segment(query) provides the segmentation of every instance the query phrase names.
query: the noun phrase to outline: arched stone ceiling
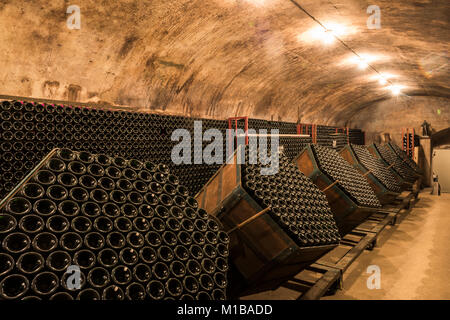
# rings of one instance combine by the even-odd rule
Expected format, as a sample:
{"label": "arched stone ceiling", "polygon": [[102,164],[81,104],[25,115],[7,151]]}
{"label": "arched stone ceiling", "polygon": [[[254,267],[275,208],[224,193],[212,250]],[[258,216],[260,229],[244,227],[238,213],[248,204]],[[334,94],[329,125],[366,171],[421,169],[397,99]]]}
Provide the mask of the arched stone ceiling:
{"label": "arched stone ceiling", "polygon": [[[248,115],[259,118],[339,123],[370,104],[391,97],[391,93],[371,77],[375,74],[372,69],[361,70],[345,61],[354,55],[338,41],[326,46],[320,41],[309,41],[303,36],[318,25],[290,0],[199,0],[45,1],[0,1],[0,94],[78,101],[100,101],[144,110],[220,118],[237,115]],[[352,0],[294,0],[317,19],[325,24],[338,23],[346,26],[347,32],[339,37],[358,54],[371,54],[379,59],[369,63],[379,71],[398,75],[390,81],[406,86],[404,94],[450,97],[448,63],[450,2],[446,0],[380,0],[374,1]],[[77,4],[81,11],[81,30],[71,30],[66,27],[67,6]],[[381,8],[381,29],[368,29],[366,22],[369,16],[366,11],[372,3]]]}

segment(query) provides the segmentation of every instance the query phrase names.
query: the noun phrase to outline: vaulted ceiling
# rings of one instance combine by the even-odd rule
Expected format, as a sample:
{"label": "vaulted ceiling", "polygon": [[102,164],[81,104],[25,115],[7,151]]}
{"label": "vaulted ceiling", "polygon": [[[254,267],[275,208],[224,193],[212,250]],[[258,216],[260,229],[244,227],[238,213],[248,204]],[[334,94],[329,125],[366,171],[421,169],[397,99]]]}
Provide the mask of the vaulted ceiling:
{"label": "vaulted ceiling", "polygon": [[[78,101],[101,101],[143,110],[219,118],[237,115],[249,115],[259,118],[339,123],[375,102],[392,97],[392,92],[376,80],[376,72],[392,74],[391,83],[404,86],[401,96],[416,95],[449,97],[449,36],[450,2],[446,0],[283,0],[166,0],[76,1],[81,13],[81,29],[68,29],[66,22],[69,16],[65,11],[72,1],[7,1],[0,1],[0,94]],[[341,40],[326,44],[312,33],[319,25],[317,20],[337,35],[336,25],[344,27],[338,35]],[[367,8],[373,4],[379,5],[381,12],[380,29],[369,29]],[[361,70],[352,60],[355,52],[372,66]]]}

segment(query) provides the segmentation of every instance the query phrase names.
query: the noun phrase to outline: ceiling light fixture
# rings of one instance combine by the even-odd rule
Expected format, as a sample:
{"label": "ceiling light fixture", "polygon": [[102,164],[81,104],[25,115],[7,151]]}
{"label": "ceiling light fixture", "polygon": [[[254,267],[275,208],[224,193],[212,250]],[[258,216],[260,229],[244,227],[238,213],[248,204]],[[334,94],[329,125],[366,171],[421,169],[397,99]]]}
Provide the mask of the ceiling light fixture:
{"label": "ceiling light fixture", "polygon": [[[350,62],[357,65],[361,69],[371,68],[377,75],[377,79],[381,85],[391,84],[385,88],[391,89],[392,94],[396,96],[400,95],[404,86],[400,85],[394,85],[389,79],[390,77],[382,74],[370,63],[373,61],[382,59],[384,60],[388,57],[378,56],[370,56],[362,54],[358,54],[355,50],[345,43],[340,37],[340,35],[349,33],[344,27],[340,28],[336,25],[332,26],[329,24],[323,23],[314,17],[295,0],[290,0],[296,7],[302,11],[319,25],[298,36],[298,39],[304,41],[321,39],[326,45],[336,40],[340,43],[353,54],[352,58],[344,60],[343,64]],[[331,41],[331,35],[335,38]],[[320,28],[322,28],[322,33],[319,32]]]}
{"label": "ceiling light fixture", "polygon": [[389,79],[398,77],[398,76],[393,74],[387,73],[378,73],[374,75],[369,78],[373,81],[377,81],[382,85],[386,85],[389,81]]}
{"label": "ceiling light fixture", "polygon": [[326,45],[330,45],[336,41],[336,37],[341,36],[349,33],[348,28],[341,24],[331,22],[323,25],[319,25],[310,29],[303,33],[298,36],[300,41],[309,42],[313,42],[315,43],[319,41]]}
{"label": "ceiling light fixture", "polygon": [[394,96],[396,96],[400,95],[402,91],[405,87],[401,85],[395,84],[391,85],[386,88],[389,89]]}
{"label": "ceiling light fixture", "polygon": [[368,63],[365,61],[363,60],[365,59],[360,59],[357,64],[359,69],[363,70],[367,68],[368,67]]}
{"label": "ceiling light fixture", "polygon": [[381,85],[385,85],[387,82],[387,80],[381,76],[380,75],[379,82]]}

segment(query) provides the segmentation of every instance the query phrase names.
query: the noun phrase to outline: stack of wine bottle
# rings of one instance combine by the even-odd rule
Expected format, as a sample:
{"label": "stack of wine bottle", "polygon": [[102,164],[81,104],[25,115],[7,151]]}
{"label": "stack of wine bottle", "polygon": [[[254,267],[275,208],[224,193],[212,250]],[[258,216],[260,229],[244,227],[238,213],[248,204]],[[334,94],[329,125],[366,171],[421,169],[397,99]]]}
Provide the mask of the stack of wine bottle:
{"label": "stack of wine bottle", "polygon": [[412,161],[412,156],[413,155],[409,156],[397,145],[391,142],[389,144],[390,146],[399,157],[412,169],[418,174],[421,174],[421,171],[419,167],[415,161],[413,159]]}
{"label": "stack of wine bottle", "polygon": [[334,150],[329,148],[317,145],[312,145],[312,149],[315,155],[315,157],[321,169],[332,181],[336,182],[347,195],[358,205],[364,207],[381,207],[381,204],[364,176],[359,172]]}
{"label": "stack of wine bottle", "polygon": [[400,186],[397,181],[387,167],[381,160],[376,158],[369,152],[365,146],[355,145],[352,144],[351,147],[358,159],[361,164],[368,170],[390,191],[397,193],[401,192]]}
{"label": "stack of wine bottle", "polygon": [[[201,150],[196,150],[194,144],[191,145],[191,164],[174,164],[171,158],[170,151],[166,155],[166,156],[162,162],[166,163],[170,168],[172,172],[180,178],[190,191],[191,195],[195,195],[217,171],[226,159],[226,152],[228,147],[227,143],[227,124],[225,121],[208,119],[182,117],[178,116],[179,119],[175,126],[172,125],[168,126],[171,132],[176,129],[185,129],[189,131],[192,137],[194,137],[194,122],[198,121],[202,123],[202,133],[210,129],[215,129],[220,131],[222,139],[221,143],[223,154],[219,157],[221,161],[217,163],[206,164],[205,162],[199,163],[195,163],[195,158],[203,159],[202,154],[206,146],[213,141],[202,140],[201,145]],[[171,150],[178,141],[169,141],[168,143]]]}
{"label": "stack of wine bottle", "polygon": [[365,136],[361,129],[351,129],[350,127],[349,132],[349,143],[356,145],[364,145],[365,143]]}
{"label": "stack of wine bottle", "polygon": [[[329,147],[333,147],[333,143],[336,139],[336,147],[333,148],[338,150],[349,143],[361,145],[364,145],[364,133],[359,129],[349,129],[347,134],[347,128],[341,128],[330,126],[321,125],[317,125],[315,129],[311,128],[311,125],[304,124],[300,124],[300,132],[307,134],[312,134],[314,130],[314,134],[316,138],[316,143],[323,146]],[[338,134],[336,137],[336,132]]]}
{"label": "stack of wine bottle", "polygon": [[290,137],[281,137],[280,140],[280,146],[284,147],[283,148],[283,154],[288,158],[291,160],[295,158],[307,145],[312,143],[312,141],[311,137],[304,137],[300,138]]}
{"label": "stack of wine bottle", "polygon": [[[269,128],[278,129],[280,134],[296,134],[297,132],[297,124],[292,122],[272,121],[268,121],[266,127],[264,128]],[[249,124],[251,123],[249,120]]]}
{"label": "stack of wine bottle", "polygon": [[56,149],[48,155],[26,180],[19,184],[14,194],[0,202],[0,241],[3,249],[0,255],[0,299],[45,299],[56,300],[87,299],[123,300],[196,299],[224,299],[227,285],[228,255],[228,236],[217,222],[202,209],[164,164],[155,164],[81,151],[77,152],[66,149]]}
{"label": "stack of wine bottle", "polygon": [[[296,123],[285,122],[277,121],[270,121],[258,119],[249,119],[248,122],[249,129],[252,129],[256,131],[256,133],[264,133],[259,130],[266,130],[267,134],[271,134],[273,129],[277,129],[279,134],[297,134],[297,127]],[[282,147],[284,155],[291,159],[292,159],[302,151],[306,145],[312,143],[311,137],[304,137],[300,138],[292,137],[283,137],[283,136],[279,138],[279,143],[280,147]],[[238,122],[238,128],[244,130],[244,122]]]}
{"label": "stack of wine bottle", "polygon": [[[258,161],[254,164],[249,157],[250,148],[245,149],[245,163],[243,167],[242,184],[247,192],[255,199],[262,208],[270,208],[269,212],[272,217],[300,247],[310,247],[338,243],[340,239],[339,233],[332,213],[325,196],[312,181],[299,171],[292,161],[282,154],[279,155],[279,163],[277,167],[269,168]],[[267,172],[261,171],[262,169],[273,170]]]}
{"label": "stack of wine bottle", "polygon": [[388,144],[381,145],[379,144],[374,144],[379,153],[384,161],[389,164],[398,175],[408,183],[414,183],[417,179],[417,177],[413,170],[390,148]]}
{"label": "stack of wine bottle", "polygon": [[3,101],[0,106],[0,126],[2,130],[0,136],[0,166],[1,170],[0,179],[0,200],[54,147],[67,148],[130,158],[134,158],[143,161],[150,159],[155,162],[168,164],[171,170],[185,182],[191,194],[195,194],[219,168],[220,164],[207,165],[187,164],[174,165],[171,159],[171,153],[173,145],[178,142],[171,141],[171,134],[176,129],[186,129],[193,135],[194,121],[202,121],[204,131],[210,128],[220,129],[224,136],[227,126],[225,121],[140,113],[97,109],[14,101]]}
{"label": "stack of wine bottle", "polygon": [[326,140],[318,144],[320,145],[334,149],[338,151],[340,150],[348,144],[348,137],[346,134],[342,133],[332,133],[331,135],[330,133]]}

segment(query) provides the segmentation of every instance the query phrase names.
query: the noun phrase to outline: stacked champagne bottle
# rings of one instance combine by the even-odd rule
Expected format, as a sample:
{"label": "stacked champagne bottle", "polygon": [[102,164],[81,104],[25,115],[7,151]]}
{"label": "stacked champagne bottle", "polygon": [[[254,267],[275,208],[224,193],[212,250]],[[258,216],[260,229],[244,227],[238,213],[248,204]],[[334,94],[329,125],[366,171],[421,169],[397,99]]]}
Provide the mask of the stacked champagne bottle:
{"label": "stacked champagne bottle", "polygon": [[[226,139],[226,133],[227,125],[225,121],[208,119],[192,118],[176,117],[181,118],[176,127],[172,127],[172,131],[178,128],[183,128],[188,130],[192,135],[194,132],[194,121],[201,121],[202,125],[202,133],[210,129],[214,129],[220,131],[222,139],[221,143],[223,154],[220,158],[219,163],[197,163],[194,159],[203,159],[203,151],[212,141],[202,140],[199,146],[202,148],[196,148],[194,144],[191,145],[190,153],[191,157],[191,164],[174,164],[170,159],[170,154],[169,157],[169,161],[165,160],[173,173],[177,175],[189,189],[190,193],[194,196],[208,181],[217,171],[226,160],[225,156],[227,148]],[[172,148],[178,141],[174,142],[170,141],[170,147]]]}
{"label": "stacked champagne bottle", "polygon": [[[184,299],[225,299],[227,280],[228,234],[222,231],[220,225],[202,209],[164,164],[155,165],[151,163],[85,152],[75,152],[68,149],[55,149],[33,172],[29,179],[24,180],[10,197],[0,203],[0,241],[3,249],[0,255],[0,299],[103,299],[107,300]],[[70,273],[70,268],[79,268],[80,273]]]}
{"label": "stacked champagne bottle", "polygon": [[[226,138],[227,121],[122,111],[118,110],[112,111],[99,108],[92,108],[17,101],[2,101],[0,108],[0,199],[4,197],[43,157],[55,147],[92,152],[137,159],[144,161],[148,159],[158,163],[165,163],[184,183],[192,195],[196,194],[219,168],[221,164],[173,164],[171,157],[172,148],[177,142],[171,141],[172,132],[177,129],[187,129],[192,137],[194,133],[194,121],[202,121],[202,133],[211,128],[218,129],[223,135],[223,150],[227,149]],[[279,129],[280,134],[296,134],[296,123],[249,119],[249,127],[255,129]],[[308,140],[281,139],[286,155],[292,157],[299,153]],[[202,141],[203,149],[209,141]],[[237,124],[243,129],[243,121]],[[329,131],[334,132],[335,128],[329,127]],[[190,155],[194,155],[193,149]]]}
{"label": "stacked champagne bottle", "polygon": [[383,145],[375,144],[375,146],[384,161],[389,164],[398,175],[408,183],[413,183],[418,179],[413,169],[408,166],[389,146],[388,144]]}
{"label": "stacked champagne bottle", "polygon": [[351,144],[362,145],[366,144],[365,143],[365,136],[361,129],[349,129],[348,137]]}
{"label": "stacked champagne bottle", "polygon": [[[246,147],[245,152],[245,162],[242,173],[242,184],[247,192],[255,199],[262,208],[270,207],[270,215],[300,247],[308,247],[339,243],[340,236],[330,208],[325,195],[284,155],[280,153],[278,167],[271,168],[272,172],[262,172],[263,168],[269,169],[260,162],[253,164],[249,157],[249,152],[255,152]],[[265,173],[276,173],[269,175]]]}
{"label": "stacked champagne bottle", "polygon": [[328,135],[327,135],[325,139],[323,139],[320,143],[318,140],[318,144],[327,147],[334,149],[338,151],[340,150],[348,144],[348,137],[346,134],[342,133],[333,133]]}
{"label": "stacked champagne bottle", "polygon": [[158,163],[164,163],[170,166],[171,170],[185,182],[191,194],[195,194],[219,168],[221,164],[207,165],[208,166],[186,164],[174,165],[171,159],[171,153],[174,143],[171,139],[172,132],[177,129],[187,129],[193,136],[194,126],[194,121],[202,121],[202,131],[212,128],[219,129],[224,134],[227,126],[225,121],[182,117],[121,111],[113,111],[91,108],[66,106],[15,101],[3,101],[0,106],[0,170],[0,199],[4,197],[43,157],[55,147],[79,150],[138,159],[142,161],[149,159]]}
{"label": "stacked champagne bottle", "polygon": [[300,138],[290,137],[281,137],[279,143],[283,148],[283,154],[288,158],[292,160],[293,159],[309,144],[313,142],[312,141],[311,137]]}
{"label": "stacked champagne bottle", "polygon": [[324,173],[328,175],[333,181],[337,181],[337,183],[341,188],[345,192],[354,200],[357,205],[365,207],[381,207],[381,204],[364,176],[353,167],[342,157],[334,150],[322,146],[312,145],[312,149],[320,167]]}
{"label": "stacked champagne bottle", "polygon": [[397,181],[387,167],[381,160],[376,158],[369,152],[365,146],[356,145],[352,144],[351,147],[358,159],[360,163],[376,177],[388,190],[397,193],[401,193],[401,188]]}
{"label": "stacked champagne bottle", "polygon": [[321,126],[317,126],[317,134],[316,143],[319,145],[335,149],[339,151],[343,147],[348,144],[348,139],[347,134],[342,133],[337,131],[335,127],[328,126],[324,126],[320,125]]}
{"label": "stacked champagne bottle", "polygon": [[419,167],[416,162],[411,159],[411,157],[406,154],[399,146],[394,143],[390,142],[389,144],[396,154],[412,169],[418,174],[421,174],[421,171]]}
{"label": "stacked champagne bottle", "polygon": [[[248,125],[250,129],[254,129],[257,133],[261,133],[260,130],[266,129],[268,134],[273,133],[272,130],[277,129],[280,135],[287,134],[297,134],[297,127],[296,123],[285,122],[277,121],[270,121],[258,119],[249,119]],[[300,138],[290,137],[283,137],[283,136],[279,138],[279,144],[283,149],[284,155],[291,159],[298,155],[308,144],[312,143],[311,137]],[[243,130],[244,128],[244,123],[239,121],[238,127]]]}

